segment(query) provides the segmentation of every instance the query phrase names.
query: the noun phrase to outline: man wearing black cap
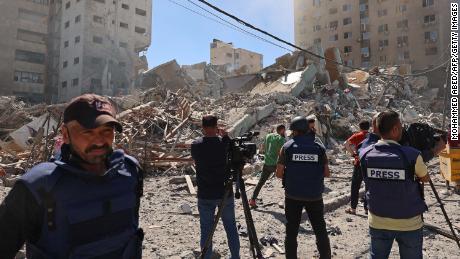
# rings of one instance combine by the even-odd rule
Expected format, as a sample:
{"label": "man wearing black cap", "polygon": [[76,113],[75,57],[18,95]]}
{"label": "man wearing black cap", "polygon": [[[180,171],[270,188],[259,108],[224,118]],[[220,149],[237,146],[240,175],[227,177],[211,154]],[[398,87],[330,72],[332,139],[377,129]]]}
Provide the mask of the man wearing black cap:
{"label": "man wearing black cap", "polygon": [[62,157],[59,161],[40,163],[21,177],[0,206],[0,254],[1,258],[14,258],[17,251],[26,243],[27,258],[141,258],[143,233],[139,226],[139,208],[142,191],[142,172],[137,161],[120,150],[112,150],[115,129],[121,133],[122,127],[115,117],[116,112],[111,104],[106,98],[91,94],[85,94],[72,100],[64,111],[64,122],[61,130],[63,137]]}
{"label": "man wearing black cap", "polygon": [[[226,183],[230,176],[226,171],[228,143],[228,137],[223,138],[218,135],[226,135],[223,131],[219,130],[217,126],[218,117],[211,115],[203,116],[202,122],[203,132],[204,136],[197,139],[191,144],[191,155],[195,162],[196,168],[198,192],[198,208],[200,216],[200,228],[201,232],[200,245],[203,251],[207,238],[211,231],[213,225],[215,212],[217,208],[224,196]],[[227,236],[228,243],[232,259],[239,259],[240,243],[236,225],[234,203],[234,197],[230,192],[223,207],[222,220]],[[212,242],[203,258],[211,258],[212,250]]]}

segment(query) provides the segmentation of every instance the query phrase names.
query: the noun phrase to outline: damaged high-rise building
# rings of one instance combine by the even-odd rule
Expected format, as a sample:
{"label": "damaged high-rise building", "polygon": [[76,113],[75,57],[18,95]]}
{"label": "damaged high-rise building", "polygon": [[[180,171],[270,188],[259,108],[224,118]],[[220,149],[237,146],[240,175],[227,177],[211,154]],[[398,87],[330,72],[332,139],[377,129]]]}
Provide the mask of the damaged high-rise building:
{"label": "damaged high-rise building", "polygon": [[19,0],[11,1],[0,1],[0,16],[3,21],[0,25],[0,32],[3,36],[0,40],[0,55],[2,62],[0,69],[0,86],[1,94],[10,95],[20,95],[36,101],[61,102],[84,93],[90,92],[107,95],[127,94],[134,85],[135,79],[139,71],[147,70],[147,62],[144,54],[151,42],[152,0]]}
{"label": "damaged high-rise building", "polygon": [[[344,0],[340,1],[322,0],[294,0],[295,41],[297,45],[306,48],[317,44],[324,48],[335,47],[339,48],[345,64],[357,67],[367,67],[379,65],[389,65],[410,64],[413,70],[425,69],[429,64],[437,65],[448,58],[450,28],[449,1],[425,0]],[[434,64],[433,61],[440,61]]]}

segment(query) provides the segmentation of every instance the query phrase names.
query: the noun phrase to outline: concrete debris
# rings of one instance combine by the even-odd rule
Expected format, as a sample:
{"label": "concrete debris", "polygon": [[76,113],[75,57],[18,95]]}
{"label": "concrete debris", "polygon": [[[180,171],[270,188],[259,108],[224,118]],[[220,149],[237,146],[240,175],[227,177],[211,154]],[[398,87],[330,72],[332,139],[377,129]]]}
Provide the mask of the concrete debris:
{"label": "concrete debris", "polygon": [[[437,128],[441,127],[443,102],[437,97],[439,89],[430,87],[426,76],[412,77],[379,78],[378,73],[409,74],[410,67],[375,68],[369,73],[361,71],[346,71],[330,60],[341,61],[340,52],[334,47],[325,51],[320,47],[313,47],[310,51],[326,56],[329,60],[314,60],[300,52],[285,55],[277,59],[275,64],[267,67],[258,73],[226,77],[219,73],[219,68],[203,62],[198,64],[181,66],[174,60],[158,66],[145,72],[138,88],[129,95],[109,98],[119,111],[118,117],[125,130],[116,136],[116,146],[135,156],[148,171],[154,174],[192,175],[186,187],[193,193],[193,161],[190,154],[190,143],[201,134],[200,124],[202,115],[213,113],[219,117],[219,127],[225,128],[232,137],[238,136],[250,130],[259,130],[262,136],[273,131],[278,123],[287,125],[294,116],[314,116],[317,135],[329,150],[342,150],[341,143],[354,132],[359,121],[363,119],[371,119],[377,112],[390,108],[400,112],[405,123],[424,122]],[[61,115],[66,104],[48,106],[43,104],[31,106],[13,97],[0,97],[0,163],[8,175],[21,174],[33,165],[50,158],[60,145],[55,146]],[[252,168],[245,168],[245,173],[250,174],[262,170],[257,166]],[[348,158],[336,158],[333,163],[347,162]],[[260,145],[262,138],[253,140]],[[187,184],[182,177],[179,184]]]}

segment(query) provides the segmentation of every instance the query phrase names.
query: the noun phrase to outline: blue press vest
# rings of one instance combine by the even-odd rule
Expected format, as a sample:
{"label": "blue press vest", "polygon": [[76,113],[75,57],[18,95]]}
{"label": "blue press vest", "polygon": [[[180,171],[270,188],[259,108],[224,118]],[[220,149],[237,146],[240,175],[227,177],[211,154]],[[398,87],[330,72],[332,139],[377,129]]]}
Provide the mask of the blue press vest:
{"label": "blue press vest", "polygon": [[116,150],[109,159],[109,169],[104,176],[97,176],[59,161],[42,163],[34,167],[20,179],[28,188],[41,206],[45,209],[40,238],[35,244],[27,243],[27,255],[28,259],[43,258],[49,259],[60,258],[69,258],[73,259],[88,258],[140,258],[141,254],[142,230],[138,228],[139,224],[138,211],[138,204],[142,189],[140,184],[142,175],[138,167],[138,162],[133,158],[124,154],[122,150]]}
{"label": "blue press vest", "polygon": [[358,153],[359,154],[362,149],[366,148],[371,145],[377,143],[380,138],[380,136],[379,136],[374,133],[370,132],[371,133],[368,133],[365,139],[360,143],[359,143],[357,147]]}
{"label": "blue press vest", "polygon": [[369,211],[378,216],[399,219],[407,219],[421,214],[428,209],[422,197],[419,184],[415,180],[415,164],[420,152],[412,147],[404,146],[393,144],[378,143],[361,150],[360,155],[361,166],[364,180],[367,188],[366,199],[367,197]]}
{"label": "blue press vest", "polygon": [[295,137],[283,145],[286,160],[285,169],[285,190],[287,196],[302,199],[312,199],[321,198],[324,190],[324,152],[318,144],[314,142],[314,135],[306,135]]}

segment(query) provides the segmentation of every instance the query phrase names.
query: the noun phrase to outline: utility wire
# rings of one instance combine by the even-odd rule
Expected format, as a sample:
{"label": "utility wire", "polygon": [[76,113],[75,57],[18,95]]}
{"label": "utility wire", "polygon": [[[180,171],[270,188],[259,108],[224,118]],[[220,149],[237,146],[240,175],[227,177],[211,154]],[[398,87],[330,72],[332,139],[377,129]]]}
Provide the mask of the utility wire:
{"label": "utility wire", "polygon": [[[289,46],[293,48],[307,53],[317,58],[323,59],[331,62],[337,65],[342,65],[340,66],[351,68],[351,69],[365,72],[369,73],[371,71],[363,69],[347,65],[337,61],[317,54],[307,50],[287,41],[282,39],[278,37],[247,22],[239,18],[234,15],[227,12],[214,5],[211,4],[204,0],[196,0],[219,12],[223,14],[238,22],[245,26],[257,31],[272,38]],[[379,75],[384,75],[392,77],[401,77],[403,76],[383,73]]]}
{"label": "utility wire", "polygon": [[[291,52],[293,52],[292,50],[278,44],[274,42],[261,37],[249,31],[243,29],[220,17],[213,13],[212,13],[198,5],[197,4],[190,1],[193,4],[201,9],[202,9],[214,16],[218,18],[218,20],[204,14],[192,9],[177,2],[173,0],[166,0],[168,1],[187,10],[205,18],[215,22],[229,28],[242,33],[256,38],[267,43]],[[218,21],[220,20],[224,22]]]}

